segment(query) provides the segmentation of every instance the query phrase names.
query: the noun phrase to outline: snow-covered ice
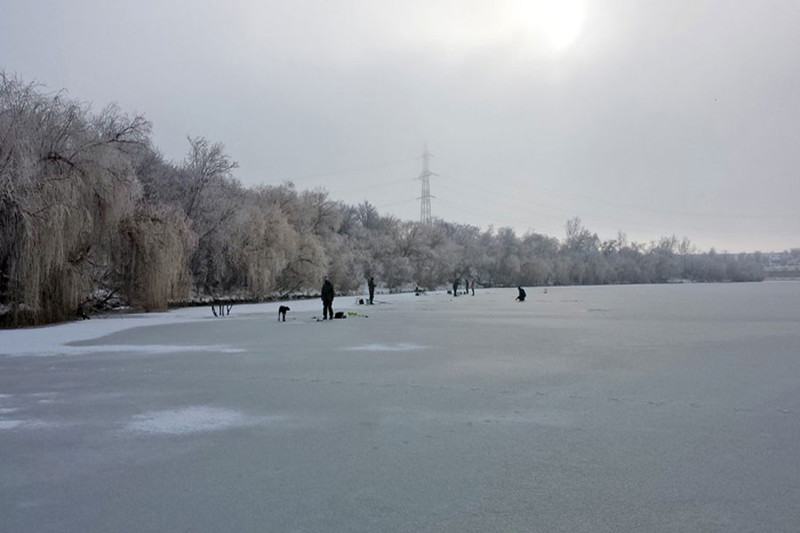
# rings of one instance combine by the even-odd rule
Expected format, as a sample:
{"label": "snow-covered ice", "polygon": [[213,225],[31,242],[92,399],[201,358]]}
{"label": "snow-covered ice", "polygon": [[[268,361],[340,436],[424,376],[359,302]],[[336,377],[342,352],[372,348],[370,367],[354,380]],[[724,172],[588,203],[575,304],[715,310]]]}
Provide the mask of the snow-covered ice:
{"label": "snow-covered ice", "polygon": [[387,351],[391,352],[400,351],[405,351],[425,349],[425,346],[407,343],[396,343],[392,344],[373,344],[350,347],[349,350],[364,351]]}
{"label": "snow-covered ice", "polygon": [[205,406],[193,406],[185,408],[146,412],[133,417],[132,421],[128,423],[126,430],[133,432],[138,432],[154,434],[170,434],[177,435],[205,431],[216,431],[238,426],[242,427],[251,424],[242,413],[229,409],[218,408]]}
{"label": "snow-covered ice", "polygon": [[455,298],[443,293],[379,296],[376,306],[357,305],[356,298],[337,298],[335,309],[358,313],[347,319],[321,322],[319,301],[292,301],[286,323],[277,322],[277,303],[235,306],[230,317],[214,318],[208,307],[97,319],[49,327],[0,331],[0,530],[19,532],[263,531],[464,532],[506,531],[795,532],[800,521],[800,459],[800,282],[746,284],[530,288],[526,303],[514,302],[517,289],[493,289]]}
{"label": "snow-covered ice", "polygon": [[[121,331],[136,328],[173,325],[211,320],[233,319],[254,314],[265,314],[273,311],[277,316],[277,309],[283,302],[271,303],[234,305],[231,316],[222,318],[214,317],[209,306],[183,308],[167,312],[101,316],[92,320],[72,322],[51,326],[10,330],[0,330],[0,355],[38,355],[42,356],[57,355],[78,355],[93,352],[132,351],[160,353],[166,353],[174,351],[216,351],[226,353],[236,352],[236,349],[215,345],[204,346],[181,343],[170,345],[153,344],[132,346],[126,345],[93,345],[75,346],[73,343],[99,338]],[[307,300],[287,302],[299,311],[309,311],[317,306],[315,301]]]}

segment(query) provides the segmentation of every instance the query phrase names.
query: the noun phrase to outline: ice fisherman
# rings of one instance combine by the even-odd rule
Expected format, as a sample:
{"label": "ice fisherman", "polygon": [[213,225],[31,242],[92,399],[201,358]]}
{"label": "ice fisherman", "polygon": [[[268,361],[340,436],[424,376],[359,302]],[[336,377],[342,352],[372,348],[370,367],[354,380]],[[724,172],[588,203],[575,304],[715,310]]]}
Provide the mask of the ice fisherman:
{"label": "ice fisherman", "polygon": [[332,306],[335,294],[333,286],[328,277],[326,275],[321,291],[321,297],[323,304],[323,320],[335,318],[334,317]]}
{"label": "ice fisherman", "polygon": [[372,305],[373,303],[374,298],[375,286],[374,277],[371,276],[368,281],[369,299],[369,304]]}
{"label": "ice fisherman", "polygon": [[518,287],[518,296],[516,299],[516,301],[524,302],[526,297],[526,293],[524,289],[522,287]]}
{"label": "ice fisherman", "polygon": [[458,294],[458,288],[460,284],[459,279],[455,279],[453,283],[453,296],[457,296]]}

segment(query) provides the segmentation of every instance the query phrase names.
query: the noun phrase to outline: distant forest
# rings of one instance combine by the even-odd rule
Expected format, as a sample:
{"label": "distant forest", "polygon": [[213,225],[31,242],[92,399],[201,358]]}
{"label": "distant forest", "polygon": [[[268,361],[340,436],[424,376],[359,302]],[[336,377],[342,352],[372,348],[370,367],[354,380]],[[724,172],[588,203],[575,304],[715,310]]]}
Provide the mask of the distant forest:
{"label": "distant forest", "polygon": [[152,143],[150,123],[141,115],[128,115],[113,104],[97,112],[85,104],[0,72],[0,325],[8,327],[58,322],[103,309],[124,306],[147,311],[164,309],[170,304],[225,298],[259,300],[317,293],[326,274],[341,294],[360,292],[369,276],[391,291],[417,286],[431,290],[468,277],[483,286],[661,283],[678,279],[706,282],[763,280],[762,265],[751,257],[697,252],[687,238],[665,237],[650,243],[629,242],[624,233],[603,242],[576,218],[567,221],[563,240],[532,232],[519,236],[511,228],[487,229],[441,221],[425,224],[380,214],[368,201],[355,206],[332,200],[324,189],[298,190],[290,181],[278,186],[243,187],[235,177],[236,164],[221,145],[199,137],[189,138],[186,157],[180,162],[167,161]]}

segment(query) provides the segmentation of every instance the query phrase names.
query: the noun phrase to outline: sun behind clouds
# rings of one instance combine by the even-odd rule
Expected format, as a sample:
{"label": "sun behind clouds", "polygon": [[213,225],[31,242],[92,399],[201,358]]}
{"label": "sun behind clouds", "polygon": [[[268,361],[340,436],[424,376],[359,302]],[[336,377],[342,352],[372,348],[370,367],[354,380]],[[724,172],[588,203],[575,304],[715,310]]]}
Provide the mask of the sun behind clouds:
{"label": "sun behind clouds", "polygon": [[225,12],[232,20],[231,28],[238,28],[231,53],[257,65],[263,64],[266,56],[281,62],[290,61],[345,65],[349,67],[382,50],[390,50],[394,52],[444,50],[449,57],[458,57],[482,49],[526,60],[553,58],[567,51],[579,38],[587,18],[587,0],[496,0],[492,2],[465,2],[461,0],[407,0],[403,2],[359,2],[352,0],[336,3],[311,0],[297,6],[293,3],[264,3],[251,0],[234,0],[237,9]]}
{"label": "sun behind clouds", "polygon": [[503,0],[488,4],[470,5],[461,9],[443,9],[450,4],[436,2],[422,12],[416,28],[420,35],[428,35],[451,49],[471,49],[479,47],[503,45],[514,47],[515,51],[523,57],[535,57],[548,56],[563,52],[576,42],[580,36],[586,17],[585,0]]}
{"label": "sun behind clouds", "polygon": [[559,52],[564,50],[574,43],[580,35],[585,17],[584,3],[580,0],[513,0],[511,10],[516,30],[531,34],[536,37],[543,37],[553,52]]}

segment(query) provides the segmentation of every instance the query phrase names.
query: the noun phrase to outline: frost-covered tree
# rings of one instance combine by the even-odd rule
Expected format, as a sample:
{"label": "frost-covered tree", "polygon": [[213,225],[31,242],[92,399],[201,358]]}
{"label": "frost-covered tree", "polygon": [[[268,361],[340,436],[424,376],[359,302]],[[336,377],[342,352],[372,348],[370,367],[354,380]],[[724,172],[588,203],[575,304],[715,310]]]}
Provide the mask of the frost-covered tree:
{"label": "frost-covered tree", "polygon": [[568,220],[566,224],[566,236],[561,248],[567,262],[567,282],[573,284],[595,284],[602,282],[603,270],[603,260],[600,254],[600,242],[598,236],[585,228],[578,216]]}
{"label": "frost-covered tree", "polygon": [[147,311],[164,310],[170,300],[184,301],[188,298],[192,285],[192,278],[188,266],[191,255],[196,245],[196,235],[191,231],[183,214],[168,206],[151,206],[142,204],[120,224],[120,239],[115,247],[115,264],[119,265],[121,289],[134,305]]}
{"label": "frost-covered tree", "polygon": [[215,295],[228,291],[237,273],[228,258],[237,253],[232,247],[231,235],[236,232],[235,216],[242,206],[244,191],[231,172],[239,165],[230,159],[221,143],[211,143],[203,137],[189,137],[190,149],[178,172],[173,175],[175,182],[171,184],[172,191],[168,196],[175,199],[189,221],[197,237],[197,248],[191,260],[191,268],[195,285],[201,293]]}
{"label": "frost-covered tree", "polygon": [[142,116],[127,116],[114,105],[94,114],[89,107],[69,99],[62,93],[42,94],[37,86],[23,83],[2,73],[0,77],[0,221],[3,227],[0,238],[0,303],[3,307],[3,322],[12,324],[37,323],[66,319],[73,316],[82,304],[91,301],[98,270],[113,270],[110,260],[110,246],[118,236],[120,222],[133,212],[142,192],[131,162],[131,150],[148,142],[150,125]]}
{"label": "frost-covered tree", "polygon": [[296,238],[296,232],[289,224],[287,218],[276,206],[257,202],[251,202],[237,215],[231,234],[230,256],[231,268],[236,274],[233,280],[235,284],[227,289],[231,292],[237,292],[236,289],[244,290],[252,297],[267,298],[277,287],[277,278],[289,263]]}
{"label": "frost-covered tree", "polygon": [[675,253],[678,247],[678,242],[675,236],[669,237],[662,237],[658,243],[653,243],[649,252],[652,258],[653,270],[653,281],[657,283],[663,283],[678,276],[680,272],[680,264]]}

